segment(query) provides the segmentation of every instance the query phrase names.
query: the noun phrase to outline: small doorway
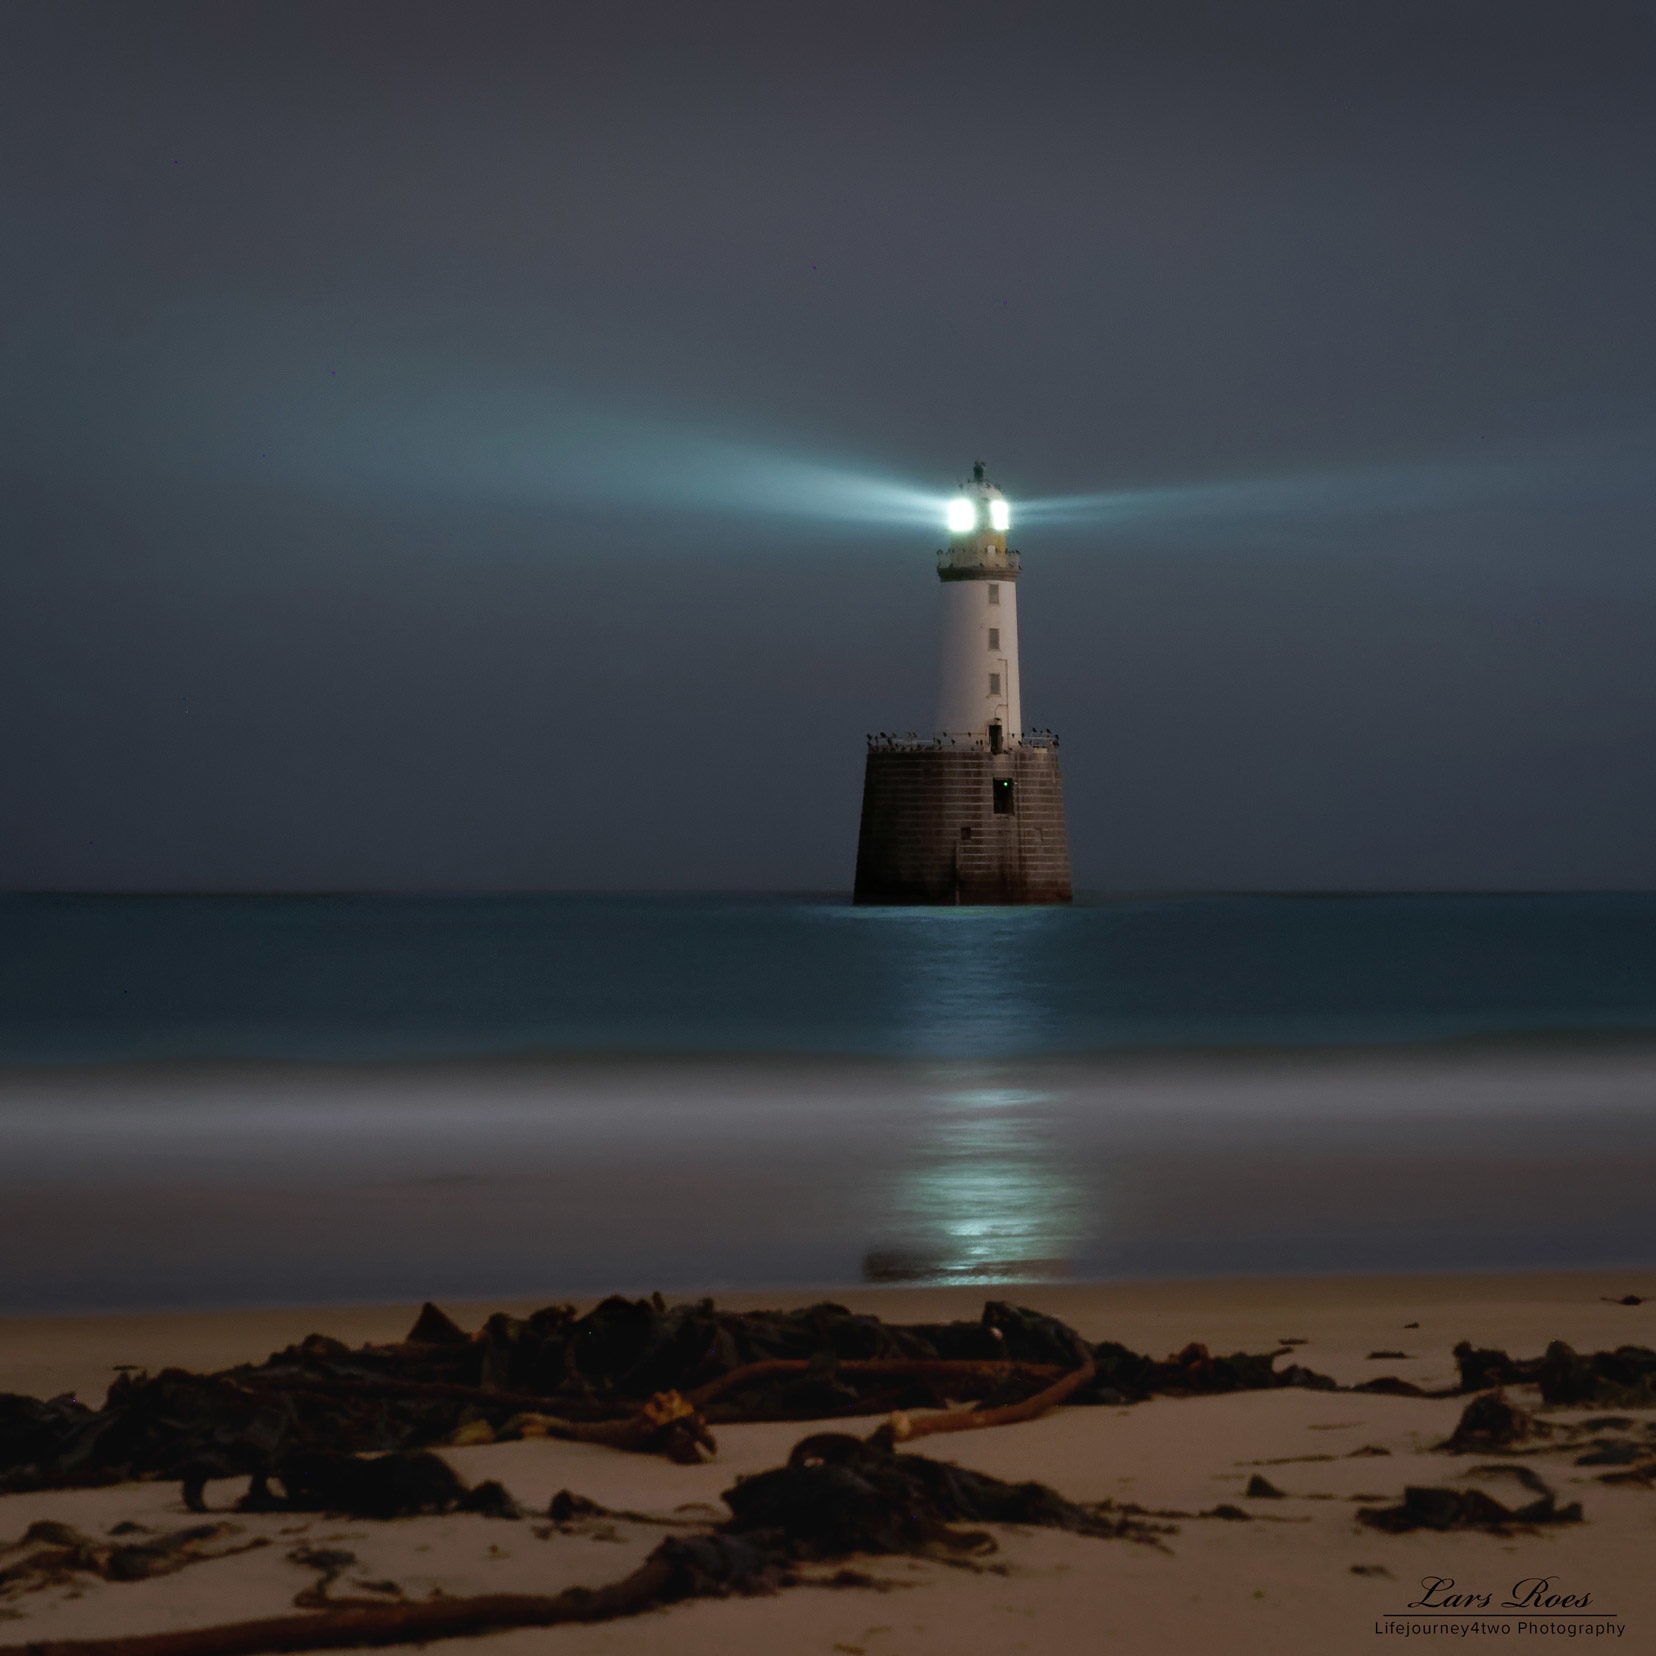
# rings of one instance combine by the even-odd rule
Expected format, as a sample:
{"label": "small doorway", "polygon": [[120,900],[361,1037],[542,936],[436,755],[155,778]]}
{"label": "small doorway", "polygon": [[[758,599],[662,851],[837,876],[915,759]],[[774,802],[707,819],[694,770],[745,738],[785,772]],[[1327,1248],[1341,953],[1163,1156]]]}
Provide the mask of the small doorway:
{"label": "small doorway", "polygon": [[1010,778],[994,780],[992,784],[992,802],[994,814],[1015,814],[1014,780]]}
{"label": "small doorway", "polygon": [[990,724],[988,728],[990,749],[991,754],[1000,754],[1003,750],[1004,741],[1002,724],[997,721]]}

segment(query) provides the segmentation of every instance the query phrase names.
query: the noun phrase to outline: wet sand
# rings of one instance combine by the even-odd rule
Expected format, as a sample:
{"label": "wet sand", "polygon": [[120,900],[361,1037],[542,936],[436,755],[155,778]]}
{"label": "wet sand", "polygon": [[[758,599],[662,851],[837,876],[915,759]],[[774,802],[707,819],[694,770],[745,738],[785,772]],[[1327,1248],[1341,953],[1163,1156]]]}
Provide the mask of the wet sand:
{"label": "wet sand", "polygon": [[[1430,1453],[1457,1420],[1463,1401],[1291,1390],[1058,1410],[1035,1422],[927,1441],[924,1452],[1010,1478],[1039,1478],[1076,1500],[1112,1499],[1193,1512],[1230,1502],[1253,1512],[1252,1522],[1184,1519],[1164,1550],[1050,1532],[1000,1530],[994,1571],[899,1558],[867,1565],[892,1590],[799,1588],[765,1599],[696,1602],[611,1625],[503,1633],[430,1647],[494,1652],[715,1653],[835,1652],[879,1656],[1106,1649],[1136,1656],[1187,1650],[1341,1653],[1374,1648],[1389,1615],[1421,1597],[1423,1577],[1454,1577],[1464,1591],[1489,1591],[1497,1643],[1532,1649],[1584,1637],[1631,1650],[1656,1641],[1656,1583],[1647,1565],[1656,1531],[1656,1491],[1605,1485],[1566,1455],[1529,1461],[1564,1499],[1583,1502],[1586,1522],[1530,1534],[1383,1534],[1356,1523],[1354,1495],[1399,1496],[1407,1483],[1481,1487],[1510,1502],[1512,1490],[1469,1476],[1478,1459]],[[1481,1275],[1434,1275],[1034,1285],[992,1291],[1067,1319],[1090,1339],[1110,1338],[1160,1357],[1196,1339],[1217,1351],[1272,1349],[1292,1337],[1297,1360],[1349,1384],[1388,1372],[1430,1387],[1453,1381],[1452,1346],[1462,1338],[1535,1356],[1555,1337],[1587,1350],[1632,1343],[1656,1347],[1656,1299],[1636,1307],[1604,1303],[1628,1293],[1656,1297],[1656,1270]],[[659,1540],[660,1528],[619,1522],[539,1539],[533,1525],[462,1516],[370,1522],[227,1514],[263,1546],[152,1581],[59,1588],[1,1600],[0,1642],[158,1630],[283,1611],[317,1576],[286,1557],[297,1544],[353,1550],[362,1579],[395,1580],[409,1597],[598,1584],[624,1576]],[[261,1356],[316,1329],[352,1341],[400,1336],[417,1307],[400,1305],[0,1321],[0,1389],[99,1397],[115,1365],[214,1367]],[[566,1486],[608,1506],[667,1516],[712,1512],[734,1476],[780,1463],[807,1424],[723,1427],[717,1461],[696,1468],[549,1440],[445,1450],[465,1478],[498,1477],[530,1508]],[[0,1497],[0,1540],[51,1517],[96,1535],[125,1520],[173,1530],[189,1522],[175,1485],[132,1484],[105,1489]],[[831,1294],[720,1294],[728,1306],[789,1305],[827,1296],[893,1320],[977,1315],[982,1288],[858,1288]],[[1594,1621],[1500,1607],[1520,1579],[1541,1576],[1559,1593],[1590,1594]],[[1242,1495],[1256,1461],[1286,1496],[1270,1502]],[[448,1305],[470,1327],[488,1311],[529,1305]],[[210,1503],[228,1509],[239,1487],[209,1485]]]}
{"label": "wet sand", "polygon": [[872,1266],[937,1283],[1070,1275],[1081,1280],[1352,1271],[1555,1269],[1656,1262],[1656,1056],[1644,1045],[1497,1045],[1377,1051],[1176,1055],[1004,1062],[558,1059],[422,1065],[165,1065],[0,1072],[0,1314],[536,1295],[549,1283],[563,1292],[776,1288],[855,1280]]}

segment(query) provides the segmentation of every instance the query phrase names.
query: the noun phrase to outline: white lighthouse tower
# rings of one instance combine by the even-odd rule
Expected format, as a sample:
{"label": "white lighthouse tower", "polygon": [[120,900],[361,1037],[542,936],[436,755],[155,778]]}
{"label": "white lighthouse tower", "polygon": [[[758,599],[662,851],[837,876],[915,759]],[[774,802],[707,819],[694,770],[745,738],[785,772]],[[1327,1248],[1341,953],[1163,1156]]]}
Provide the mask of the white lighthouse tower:
{"label": "white lighthouse tower", "polygon": [[942,591],[942,659],[935,734],[928,739],[883,732],[869,738],[853,900],[872,904],[1051,904],[1071,901],[1071,879],[1057,738],[1049,731],[1025,731],[1022,720],[1017,599],[1021,554],[1006,547],[1011,507],[979,462],[947,509],[948,545],[936,555]]}
{"label": "white lighthouse tower", "polygon": [[936,731],[941,742],[983,746],[996,753],[1018,742],[1022,734],[1016,586],[1021,559],[1006,546],[1011,510],[1001,491],[986,479],[983,462],[976,463],[971,477],[948,506],[949,546],[938,555],[938,573],[942,586],[942,652]]}

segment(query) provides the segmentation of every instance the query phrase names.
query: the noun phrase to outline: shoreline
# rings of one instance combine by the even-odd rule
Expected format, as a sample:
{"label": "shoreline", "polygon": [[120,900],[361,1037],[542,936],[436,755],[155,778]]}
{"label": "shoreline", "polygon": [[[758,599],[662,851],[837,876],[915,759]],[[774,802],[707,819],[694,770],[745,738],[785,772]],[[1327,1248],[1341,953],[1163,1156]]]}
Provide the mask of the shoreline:
{"label": "shoreline", "polygon": [[1656,1026],[1632,1024],[1597,1027],[1565,1024],[1554,1026],[1525,1026],[1383,1040],[1183,1044],[1142,1043],[948,1056],[942,1052],[845,1049],[530,1047],[509,1050],[447,1051],[430,1055],[351,1058],[297,1055],[177,1055],[15,1060],[0,1056],[0,1092],[10,1083],[65,1079],[233,1078],[251,1074],[348,1076],[394,1073],[433,1078],[448,1072],[496,1074],[545,1070],[608,1073],[630,1068],[644,1071],[757,1067],[784,1070],[924,1070],[943,1066],[1060,1069],[1069,1067],[1122,1072],[1241,1069],[1313,1063],[1379,1065],[1464,1057],[1469,1061],[1511,1056],[1529,1061],[1539,1058],[1656,1060]]}
{"label": "shoreline", "polygon": [[533,1062],[408,1066],[162,1066],[0,1075],[0,1305],[7,1313],[402,1301],[417,1296],[519,1299],[549,1280],[584,1293],[623,1283],[687,1293],[699,1284],[781,1289],[870,1278],[925,1283],[1182,1281],[1211,1277],[1571,1269],[1656,1262],[1656,1139],[1649,1127],[1656,1058],[1647,1048],[1524,1050],[1446,1049],[1164,1061],[953,1061]]}

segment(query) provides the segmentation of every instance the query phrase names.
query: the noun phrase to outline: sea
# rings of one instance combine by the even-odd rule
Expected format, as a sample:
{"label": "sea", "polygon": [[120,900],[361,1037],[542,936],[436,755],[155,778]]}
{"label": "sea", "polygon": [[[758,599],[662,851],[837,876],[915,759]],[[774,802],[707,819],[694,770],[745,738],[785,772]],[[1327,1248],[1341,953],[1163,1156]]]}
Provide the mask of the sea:
{"label": "sea", "polygon": [[839,898],[675,895],[0,896],[0,1313],[846,1285],[1656,1264],[1656,895],[1176,895],[1084,900],[1062,909],[859,909]]}

